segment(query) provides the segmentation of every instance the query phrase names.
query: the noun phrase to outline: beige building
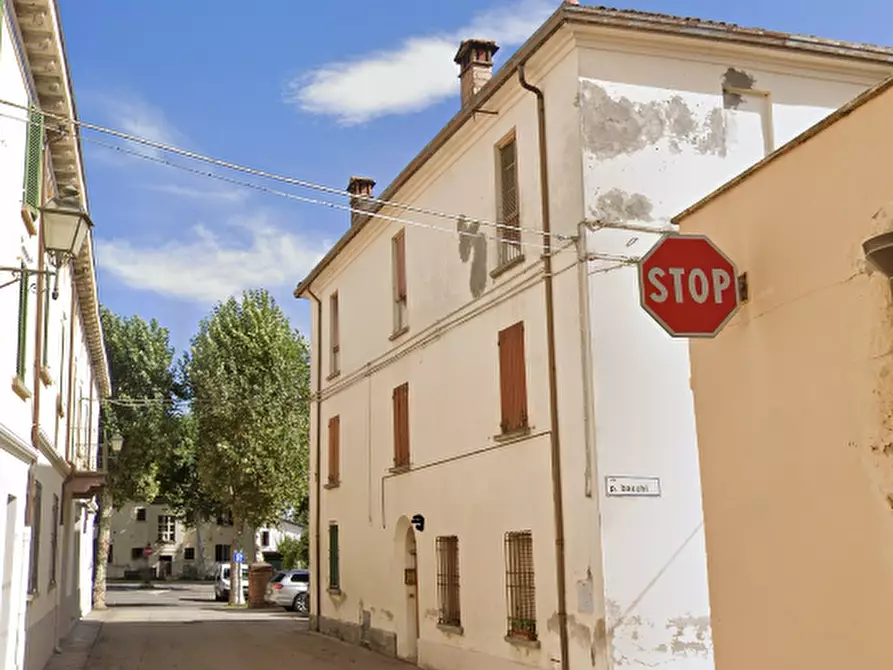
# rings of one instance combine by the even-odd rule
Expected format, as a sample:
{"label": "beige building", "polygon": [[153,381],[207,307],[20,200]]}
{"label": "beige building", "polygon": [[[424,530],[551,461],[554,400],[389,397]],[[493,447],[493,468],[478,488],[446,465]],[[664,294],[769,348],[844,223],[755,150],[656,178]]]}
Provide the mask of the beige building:
{"label": "beige building", "polygon": [[[747,275],[748,301],[715,340],[691,342],[692,379],[697,419],[716,659],[719,670],[810,668],[814,670],[893,667],[888,625],[893,618],[893,379],[893,304],[890,238],[893,231],[893,182],[885,165],[893,150],[893,80],[887,80],[784,146],[748,172],[677,217],[682,232],[707,234]],[[867,261],[863,243],[877,263]]]}
{"label": "beige building", "polygon": [[[194,526],[179,520],[164,504],[127,504],[116,510],[112,520],[108,573],[110,579],[139,579],[139,571],[148,565],[154,578],[205,579],[214,577],[217,564],[231,561],[234,548],[234,529],[230,520],[224,517]],[[248,529],[240,537],[240,543],[249,563],[257,558],[276,564],[280,540],[287,537],[299,539],[302,532],[300,527],[283,519],[279,524],[261,528],[255,531]],[[145,547],[151,548],[151,553],[146,557]]]}
{"label": "beige building", "polygon": [[627,261],[646,252],[670,218],[893,71],[893,51],[664,16],[565,4],[496,73],[491,71],[496,44],[469,40],[458,51],[462,108],[376,200],[371,179],[351,179],[354,213],[345,234],[295,291],[311,301],[313,358],[311,541],[313,625],[322,631],[434,669],[599,668],[634,666],[705,670],[714,667],[694,411],[686,341],[671,340],[639,307],[635,271]]}

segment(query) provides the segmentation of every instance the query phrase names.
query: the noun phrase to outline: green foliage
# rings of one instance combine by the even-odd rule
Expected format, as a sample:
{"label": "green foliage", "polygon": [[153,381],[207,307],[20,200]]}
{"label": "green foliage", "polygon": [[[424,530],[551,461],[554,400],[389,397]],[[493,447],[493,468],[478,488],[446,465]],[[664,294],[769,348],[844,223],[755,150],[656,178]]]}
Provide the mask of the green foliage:
{"label": "green foliage", "polygon": [[197,430],[196,468],[201,489],[213,504],[232,511],[236,523],[259,527],[275,521],[305,496],[307,488],[307,470],[309,359],[307,343],[299,333],[291,328],[285,315],[265,290],[245,292],[239,301],[233,298],[215,306],[210,316],[203,320],[193,341],[186,368]]}
{"label": "green foliage", "polygon": [[283,537],[278,544],[277,551],[282,555],[282,570],[289,570],[306,566],[306,562],[302,562],[300,553],[301,549],[300,544],[300,540],[290,537]]}
{"label": "green foliage", "polygon": [[138,316],[123,318],[103,307],[101,317],[111,377],[114,385],[115,403],[104,403],[101,413],[101,434],[106,441],[115,433],[123,436],[123,446],[119,454],[108,453],[109,492],[116,503],[153,500],[159,493],[159,463],[163,462],[176,435],[177,423],[174,408],[174,380],[172,369],[174,351],[169,342],[169,332],[153,319],[147,323]]}

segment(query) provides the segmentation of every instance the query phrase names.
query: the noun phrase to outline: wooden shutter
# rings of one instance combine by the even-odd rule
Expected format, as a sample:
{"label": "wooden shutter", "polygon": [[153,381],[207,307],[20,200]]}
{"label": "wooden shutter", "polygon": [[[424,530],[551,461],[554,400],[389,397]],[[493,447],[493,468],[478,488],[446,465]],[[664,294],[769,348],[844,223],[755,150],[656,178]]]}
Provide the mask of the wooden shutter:
{"label": "wooden shutter", "polygon": [[19,300],[18,323],[17,346],[16,374],[19,379],[24,382],[27,365],[27,335],[28,313],[29,283],[30,275],[24,271],[24,265],[23,263],[19,283]]}
{"label": "wooden shutter", "polygon": [[24,192],[24,203],[32,209],[32,213],[36,214],[41,205],[41,195],[43,160],[43,144],[44,116],[38,108],[32,107],[29,112],[29,116],[26,140],[26,162]]}
{"label": "wooden shutter", "polygon": [[405,231],[402,231],[394,237],[394,256],[395,268],[396,298],[398,302],[406,299],[407,292],[406,279],[405,235]]}
{"label": "wooden shutter", "polygon": [[328,428],[329,446],[328,459],[328,480],[330,484],[337,484],[340,480],[340,416],[335,416],[330,418]]}
{"label": "wooden shutter", "polygon": [[501,428],[503,433],[509,433],[528,427],[524,335],[524,326],[522,321],[499,332],[498,338],[500,366]]}
{"label": "wooden shutter", "polygon": [[395,388],[393,394],[394,438],[394,467],[405,467],[410,465],[409,428],[409,414],[408,401],[409,387],[408,382]]}

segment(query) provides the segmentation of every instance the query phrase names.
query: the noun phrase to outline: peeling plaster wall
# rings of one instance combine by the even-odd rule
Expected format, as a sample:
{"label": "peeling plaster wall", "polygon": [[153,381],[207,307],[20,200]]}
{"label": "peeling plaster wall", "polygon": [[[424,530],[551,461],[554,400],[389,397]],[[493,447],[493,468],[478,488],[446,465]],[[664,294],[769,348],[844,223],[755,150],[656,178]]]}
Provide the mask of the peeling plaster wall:
{"label": "peeling plaster wall", "polygon": [[[568,580],[580,590],[576,612],[571,598],[572,637],[599,637],[588,631],[599,628],[614,668],[657,667],[679,670],[705,670],[714,666],[693,400],[690,388],[688,341],[671,339],[640,308],[635,268],[609,269],[614,263],[592,260],[589,280],[595,408],[596,481],[601,528],[589,557],[600,554],[604,564],[604,593],[595,582],[595,613],[589,614],[587,577],[579,572],[580,554],[570,560],[577,573]],[[585,213],[590,220],[664,227],[673,216],[860,92],[871,82],[834,81],[826,72],[819,80],[783,73],[783,65],[763,70],[750,64],[714,63],[582,49],[578,101],[581,120]],[[605,230],[587,235],[589,251],[640,257],[657,239],[657,235]],[[606,497],[604,478],[613,475],[660,477],[662,496],[654,498]]]}
{"label": "peeling plaster wall", "polygon": [[697,416],[716,656],[722,670],[810,668],[816,670],[893,667],[888,624],[893,617],[893,514],[891,510],[893,418],[893,297],[888,280],[867,264],[860,244],[874,235],[893,230],[893,189],[886,166],[893,151],[893,135],[889,130],[893,98],[889,90],[756,173],[682,222],[682,232],[709,234],[749,274],[750,298],[718,339],[691,343],[692,380]]}

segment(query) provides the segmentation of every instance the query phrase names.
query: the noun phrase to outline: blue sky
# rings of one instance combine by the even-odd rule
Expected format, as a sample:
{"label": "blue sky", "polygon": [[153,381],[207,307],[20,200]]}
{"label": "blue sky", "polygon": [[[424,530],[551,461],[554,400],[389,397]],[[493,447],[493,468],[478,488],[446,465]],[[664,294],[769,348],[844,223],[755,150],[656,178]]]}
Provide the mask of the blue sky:
{"label": "blue sky", "polygon": [[[266,170],[344,189],[352,173],[374,177],[378,194],[458,109],[458,82],[452,58],[461,37],[476,36],[495,39],[501,46],[497,66],[560,4],[557,0],[452,0],[439,2],[411,0],[315,2],[280,0],[251,3],[228,0],[157,0],[150,2],[59,0],[80,119]],[[348,213],[297,202],[203,178],[121,154],[85,140],[89,197],[95,222],[101,301],[119,313],[155,317],[171,330],[173,344],[185,349],[199,321],[217,300],[246,288],[266,286],[284,307],[295,325],[307,333],[309,306],[290,297],[294,286],[348,226]],[[889,43],[893,4],[879,0],[839,4],[821,0],[750,0],[728,4],[708,0],[644,1],[619,6],[855,41]],[[113,139],[86,131],[84,138],[113,143]],[[157,156],[157,151],[125,144],[129,148]],[[286,187],[305,196],[315,193]]]}

